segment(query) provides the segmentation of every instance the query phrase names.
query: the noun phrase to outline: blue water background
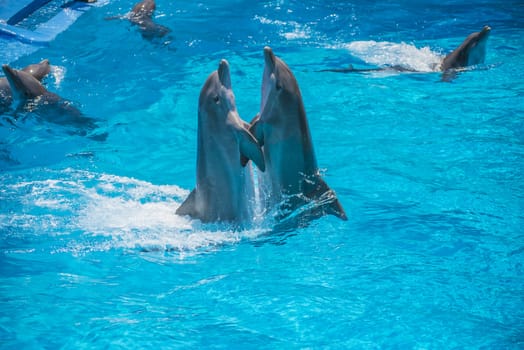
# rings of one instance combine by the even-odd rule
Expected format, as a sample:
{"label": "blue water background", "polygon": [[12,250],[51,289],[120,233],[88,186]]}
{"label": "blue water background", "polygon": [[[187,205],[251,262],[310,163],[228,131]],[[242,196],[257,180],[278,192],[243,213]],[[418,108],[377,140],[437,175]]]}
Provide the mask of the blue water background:
{"label": "blue water background", "polygon": [[[157,1],[156,22],[173,29],[168,37],[147,41],[125,20],[104,20],[128,12],[134,1],[102,1],[46,46],[31,47],[0,38],[0,61],[19,68],[47,57],[55,67],[44,84],[100,123],[87,137],[66,126],[51,123],[31,113],[8,111],[0,119],[0,347],[4,349],[155,348],[278,348],[433,349],[454,348],[519,349],[524,347],[524,72],[524,5],[518,1],[407,1],[385,2],[279,1],[254,3],[250,1],[180,2]],[[286,61],[297,77],[304,100],[319,166],[347,212],[347,223],[332,216],[313,221],[306,227],[280,232],[264,223],[240,232],[223,225],[205,225],[173,214],[195,184],[197,104],[200,87],[222,58],[229,60],[237,106],[243,119],[249,120],[258,112],[265,44]],[[406,73],[337,74],[318,70],[348,66],[371,67],[400,62],[422,69],[459,45],[467,35],[487,24],[492,27],[485,64],[463,73],[449,83],[440,82],[440,72]]]}

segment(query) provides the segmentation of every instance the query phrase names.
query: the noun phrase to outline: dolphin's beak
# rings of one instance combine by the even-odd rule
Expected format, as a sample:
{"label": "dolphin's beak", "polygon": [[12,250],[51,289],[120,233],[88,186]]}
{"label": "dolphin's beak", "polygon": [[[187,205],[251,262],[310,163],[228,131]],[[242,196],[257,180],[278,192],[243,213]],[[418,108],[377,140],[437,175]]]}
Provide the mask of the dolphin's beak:
{"label": "dolphin's beak", "polygon": [[223,58],[220,62],[218,69],[218,73],[219,79],[223,86],[224,86],[230,90],[232,86],[231,82],[230,71],[228,61],[224,59]]}
{"label": "dolphin's beak", "polygon": [[5,75],[10,77],[14,76],[14,71],[11,67],[6,64],[4,64],[3,66],[2,64],[2,69]]}
{"label": "dolphin's beak", "polygon": [[264,53],[265,63],[268,68],[270,68],[270,70],[274,70],[275,64],[276,59],[274,54],[271,48],[267,46],[265,47],[264,48]]}
{"label": "dolphin's beak", "polygon": [[483,37],[485,35],[489,35],[490,31],[491,31],[491,27],[490,27],[486,25],[487,26],[484,26],[480,33]]}

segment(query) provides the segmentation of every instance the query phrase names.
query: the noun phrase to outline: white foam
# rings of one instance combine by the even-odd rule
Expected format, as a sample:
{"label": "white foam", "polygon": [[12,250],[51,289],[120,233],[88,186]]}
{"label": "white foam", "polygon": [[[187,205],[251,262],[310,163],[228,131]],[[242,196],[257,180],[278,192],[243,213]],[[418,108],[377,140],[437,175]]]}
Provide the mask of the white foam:
{"label": "white foam", "polygon": [[56,88],[58,88],[65,77],[67,70],[64,66],[60,66],[52,65],[51,66],[50,72],[54,79],[54,83]]}
{"label": "white foam", "polygon": [[175,211],[190,192],[175,185],[155,185],[151,183],[127,177],[68,169],[57,173],[52,172],[48,175],[52,179],[19,182],[7,185],[7,195],[21,200],[22,208],[8,217],[0,215],[0,227],[21,228],[36,232],[45,232],[50,235],[80,234],[80,238],[72,241],[64,248],[57,248],[57,251],[69,251],[75,254],[119,248],[139,249],[149,251],[178,251],[187,255],[201,250],[238,242],[244,239],[253,238],[266,231],[260,228],[241,231],[235,230],[230,225],[204,225],[200,221],[176,215]]}
{"label": "white foam", "polygon": [[388,66],[400,66],[404,68],[422,72],[430,72],[437,71],[440,63],[443,57],[439,54],[433,51],[428,47],[417,48],[416,46],[405,43],[395,43],[383,41],[379,42],[375,41],[357,41],[349,43],[343,44],[342,47],[350,51],[351,54],[369,64],[375,65],[379,67]]}

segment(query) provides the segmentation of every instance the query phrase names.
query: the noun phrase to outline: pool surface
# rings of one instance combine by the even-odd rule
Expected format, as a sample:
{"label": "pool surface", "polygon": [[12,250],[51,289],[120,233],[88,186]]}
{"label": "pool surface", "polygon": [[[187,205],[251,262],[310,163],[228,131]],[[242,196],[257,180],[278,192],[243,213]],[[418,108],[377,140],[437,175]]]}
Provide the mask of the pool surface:
{"label": "pool surface", "polygon": [[[0,113],[0,349],[299,349],[520,349],[524,348],[524,12],[523,2],[490,0],[398,2],[342,1],[158,1],[154,21],[172,30],[164,37],[144,38],[137,27],[122,18],[136,2],[127,0],[99,1],[47,44],[33,44],[0,35],[0,63],[20,68],[47,58],[54,67],[43,84],[97,123],[96,129],[66,123],[12,106]],[[271,220],[261,220],[241,232],[225,224],[205,224],[174,213],[195,185],[198,94],[204,82],[222,58],[229,60],[233,88],[240,116],[248,122],[258,113],[266,44],[290,66],[300,84],[319,167],[348,214],[348,222],[328,215],[303,226],[277,230]],[[447,83],[432,67],[471,34],[486,25],[492,26],[485,63],[463,72]],[[377,71],[345,74],[321,71],[351,66],[361,69],[401,65],[419,72]],[[45,14],[36,14],[34,26],[50,17]],[[14,3],[0,0],[0,7]]]}

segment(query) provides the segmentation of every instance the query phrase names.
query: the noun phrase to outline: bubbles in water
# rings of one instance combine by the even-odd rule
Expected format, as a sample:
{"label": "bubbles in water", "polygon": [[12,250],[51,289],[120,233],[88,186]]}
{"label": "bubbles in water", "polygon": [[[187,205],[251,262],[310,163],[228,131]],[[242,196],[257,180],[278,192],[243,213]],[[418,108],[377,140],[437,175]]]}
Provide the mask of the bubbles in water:
{"label": "bubbles in water", "polygon": [[54,83],[56,88],[59,88],[61,83],[65,76],[67,70],[66,69],[64,66],[61,66],[51,65],[51,69],[50,73],[53,77],[55,81],[55,83]]}

